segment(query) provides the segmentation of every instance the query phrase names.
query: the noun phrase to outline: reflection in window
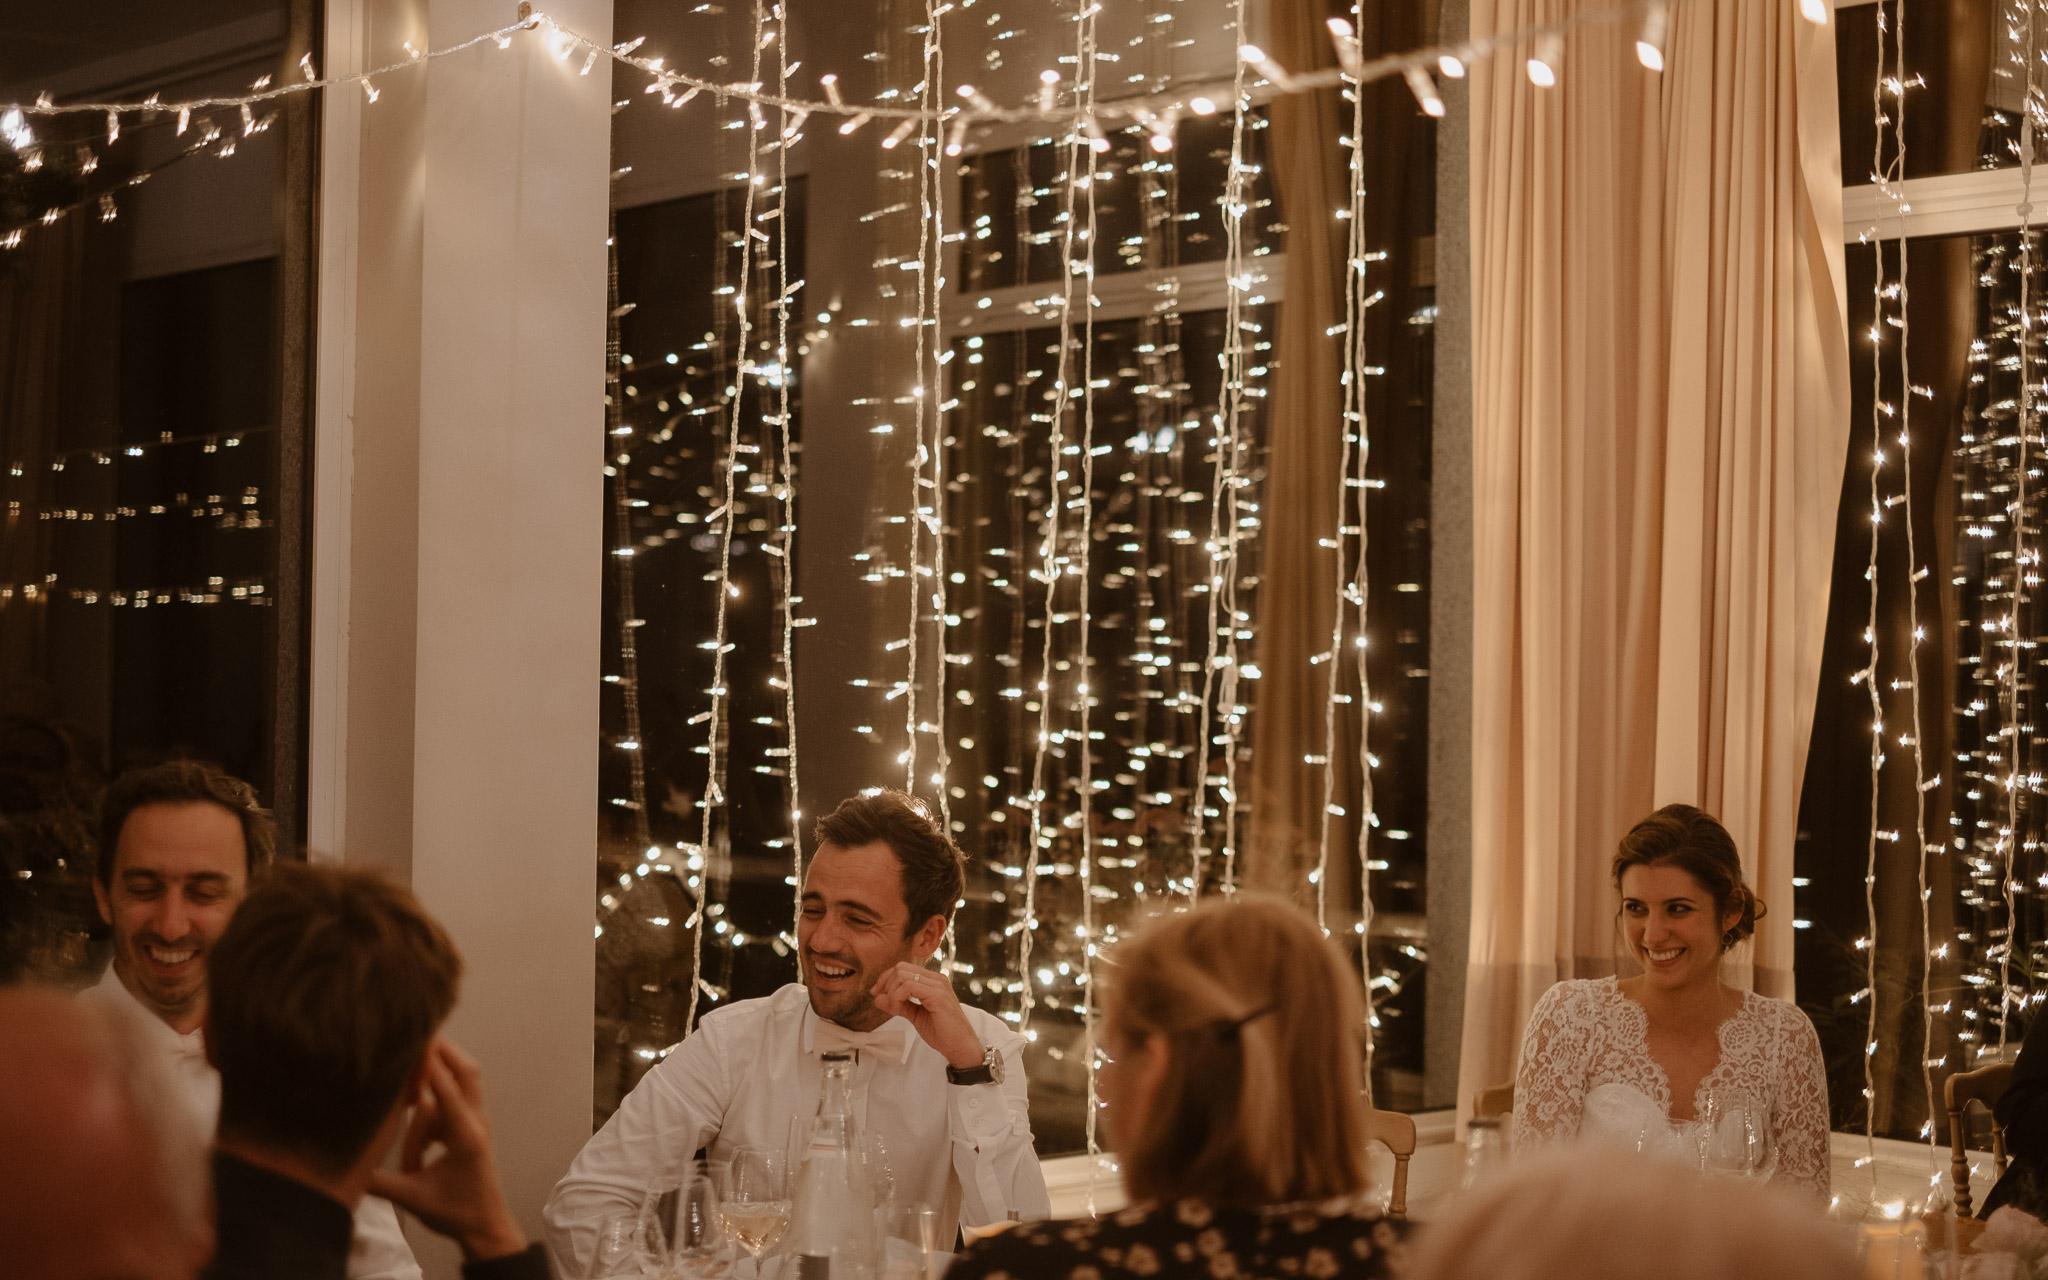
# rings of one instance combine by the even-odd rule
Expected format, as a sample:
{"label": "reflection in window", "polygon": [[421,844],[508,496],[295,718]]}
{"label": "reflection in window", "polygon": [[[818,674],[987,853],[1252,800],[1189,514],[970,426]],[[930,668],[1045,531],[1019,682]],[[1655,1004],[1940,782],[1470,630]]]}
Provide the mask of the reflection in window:
{"label": "reflection in window", "polygon": [[[7,505],[0,547],[0,981],[24,976],[73,986],[92,979],[105,956],[91,890],[89,818],[101,783],[122,769],[178,755],[209,759],[252,783],[278,814],[280,848],[296,851],[301,828],[304,497],[307,487],[306,386],[311,265],[309,200],[315,182],[310,149],[285,142],[310,139],[312,101],[303,95],[245,122],[229,112],[127,119],[112,139],[103,118],[34,116],[0,145],[0,487]],[[114,54],[126,83],[147,83],[168,95],[236,91],[297,61],[284,51],[287,6],[248,0],[227,27],[194,31],[184,10],[116,25],[49,17],[42,39],[11,42],[0,62],[0,82],[49,90],[57,101],[95,100]]]}

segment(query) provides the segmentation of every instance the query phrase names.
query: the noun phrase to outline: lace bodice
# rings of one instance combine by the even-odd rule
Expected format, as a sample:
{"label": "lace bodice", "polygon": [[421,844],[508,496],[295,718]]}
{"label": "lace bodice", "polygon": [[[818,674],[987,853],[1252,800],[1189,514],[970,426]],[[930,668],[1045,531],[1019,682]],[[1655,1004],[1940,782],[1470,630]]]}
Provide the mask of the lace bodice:
{"label": "lace bodice", "polygon": [[[1669,1081],[1647,1047],[1648,1015],[1641,1005],[1621,992],[1615,978],[1560,981],[1541,996],[1525,1033],[1516,1082],[1512,1135],[1516,1151],[1579,1137],[1585,1120],[1588,1094],[1605,1086],[1622,1086],[1652,1100],[1668,1126],[1671,1102]],[[1741,1009],[1719,1026],[1720,1061],[1702,1081],[1694,1103],[1696,1112],[1712,1089],[1738,1090],[1767,1103],[1779,1156],[1774,1181],[1825,1199],[1829,1190],[1829,1121],[1826,1076],[1817,1036],[1808,1018],[1793,1004],[1746,992]]]}

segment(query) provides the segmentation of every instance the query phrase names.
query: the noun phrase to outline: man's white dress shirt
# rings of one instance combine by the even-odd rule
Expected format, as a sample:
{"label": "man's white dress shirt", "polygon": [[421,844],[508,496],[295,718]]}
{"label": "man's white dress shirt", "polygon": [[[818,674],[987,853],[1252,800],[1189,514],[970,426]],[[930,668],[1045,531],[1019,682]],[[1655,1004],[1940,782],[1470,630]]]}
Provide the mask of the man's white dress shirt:
{"label": "man's white dress shirt", "polygon": [[[726,1159],[738,1147],[757,1147],[782,1157],[789,1149],[792,1118],[807,1125],[817,1106],[822,1078],[820,1025],[804,985],[791,983],[768,997],[736,1003],[707,1015],[696,1030],[644,1076],[604,1127],[586,1144],[548,1199],[543,1215],[557,1276],[585,1275],[600,1224],[612,1212],[637,1210],[649,1186],[679,1182],[684,1164],[701,1148],[713,1159]],[[1021,1055],[1027,1040],[995,1017],[971,1006],[963,1009],[978,1037],[1004,1057],[1002,1084],[952,1085],[945,1075],[946,1058],[921,1040],[906,1019],[894,1018],[868,1035],[892,1043],[858,1052],[851,1088],[855,1118],[863,1134],[878,1136],[885,1147],[898,1201],[923,1201],[936,1210],[942,1248],[957,1237],[959,1223],[978,1226],[1012,1217],[1043,1219],[1051,1208],[1033,1145]]]}
{"label": "man's white dress shirt", "polygon": [[[151,1028],[151,1041],[158,1045],[186,1090],[203,1132],[210,1136],[216,1131],[220,1102],[220,1076],[206,1060],[202,1032],[178,1033],[127,989],[110,964],[100,982],[81,993],[81,998],[111,1002],[126,1001],[148,1015],[139,1021]],[[387,1201],[370,1195],[361,1202],[354,1215],[355,1231],[348,1262],[348,1280],[422,1280],[422,1272],[402,1233],[394,1207]]]}

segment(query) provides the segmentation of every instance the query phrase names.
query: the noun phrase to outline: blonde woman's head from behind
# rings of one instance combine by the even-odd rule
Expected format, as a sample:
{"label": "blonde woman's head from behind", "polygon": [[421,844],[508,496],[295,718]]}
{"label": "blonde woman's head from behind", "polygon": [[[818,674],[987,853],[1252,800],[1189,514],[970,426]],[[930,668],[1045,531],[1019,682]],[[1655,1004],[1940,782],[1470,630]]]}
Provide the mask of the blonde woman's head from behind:
{"label": "blonde woman's head from behind", "polygon": [[1239,896],[1153,919],[1111,953],[1104,1037],[1111,1061],[1101,1078],[1106,1124],[1134,1201],[1195,1197],[1226,1205],[1278,1204],[1356,1195],[1367,1188],[1364,1130],[1363,999],[1350,965],[1303,913],[1278,900]]}
{"label": "blonde woman's head from behind", "polygon": [[1730,1181],[1708,1180],[1680,1165],[1593,1147],[1559,1147],[1518,1162],[1493,1180],[1465,1193],[1427,1221],[1412,1242],[1406,1280],[1636,1280],[1653,1273],[1661,1280],[1854,1280],[1862,1273],[1843,1228],[1823,1218],[1817,1207],[1778,1189]]}

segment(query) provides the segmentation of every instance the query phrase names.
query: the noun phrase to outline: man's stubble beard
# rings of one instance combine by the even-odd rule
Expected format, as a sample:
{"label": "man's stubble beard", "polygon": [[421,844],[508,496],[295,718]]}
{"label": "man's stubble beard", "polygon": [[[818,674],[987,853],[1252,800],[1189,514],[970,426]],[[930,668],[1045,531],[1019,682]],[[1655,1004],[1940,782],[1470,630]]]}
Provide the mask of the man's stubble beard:
{"label": "man's stubble beard", "polygon": [[[168,1023],[202,1009],[206,990],[204,978],[174,1003],[166,1003],[160,990],[154,986],[144,966],[135,959],[135,951],[144,944],[132,939],[127,943],[116,948],[114,960],[118,976],[135,996],[156,1016]],[[205,959],[207,953],[202,948],[201,959]]]}
{"label": "man's stubble beard", "polygon": [[854,1031],[872,1030],[888,1019],[875,1007],[872,991],[872,984],[857,993],[848,993],[836,998],[843,1003],[843,1008],[821,1007],[821,1001],[827,998],[806,983],[806,989],[815,1015]]}

